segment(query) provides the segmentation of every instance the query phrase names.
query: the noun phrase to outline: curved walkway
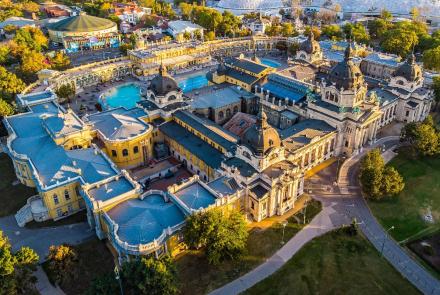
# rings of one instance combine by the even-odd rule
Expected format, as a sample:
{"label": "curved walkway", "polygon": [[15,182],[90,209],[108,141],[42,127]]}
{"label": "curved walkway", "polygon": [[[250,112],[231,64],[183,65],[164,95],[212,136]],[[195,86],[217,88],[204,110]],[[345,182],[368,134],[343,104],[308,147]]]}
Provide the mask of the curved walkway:
{"label": "curved walkway", "polygon": [[[349,201],[353,202],[348,205],[348,216],[356,218],[362,231],[379,252],[383,249],[383,255],[394,267],[418,289],[425,294],[440,294],[440,282],[434,277],[424,268],[403,248],[398,245],[387,233],[377,221],[371,212],[365,200],[358,190]],[[361,157],[369,150],[380,145],[395,141],[397,137],[387,137],[379,141],[374,145],[366,149],[360,154],[347,160],[341,168],[339,176],[339,187],[357,187],[357,182],[356,175],[357,164]]]}
{"label": "curved walkway", "polygon": [[392,239],[386,234],[384,230],[378,223],[370,211],[358,187],[356,175],[357,164],[362,156],[372,148],[381,147],[389,150],[399,142],[399,136],[390,136],[381,139],[357,155],[347,159],[341,167],[338,179],[338,187],[332,191],[327,190],[327,186],[318,184],[314,187],[321,188],[313,192],[314,197],[322,202],[323,210],[312,220],[310,224],[298,233],[271,257],[267,261],[243,276],[210,293],[210,294],[221,295],[239,294],[271,275],[280,268],[305,244],[314,238],[342,225],[350,223],[352,219],[356,218],[364,234],[380,252],[384,242],[384,256],[395,268],[424,294],[431,294],[440,295],[440,282],[416,262]]}
{"label": "curved walkway", "polygon": [[64,243],[73,245],[78,244],[95,235],[93,230],[91,230],[87,223],[79,223],[68,225],[35,229],[29,229],[25,227],[22,228],[18,226],[14,216],[9,216],[0,218],[0,228],[10,241],[14,252],[23,246],[27,246],[35,250],[40,258],[40,262],[44,261],[48,253],[48,250],[51,245],[60,245]]}
{"label": "curved walkway", "polygon": [[272,274],[288,261],[302,246],[314,238],[334,229],[349,221],[345,216],[338,213],[340,210],[338,202],[336,202],[324,199],[320,199],[323,203],[323,209],[310,223],[299,232],[271,257],[265,262],[243,276],[212,292],[209,294],[222,294],[226,295],[239,294]]}

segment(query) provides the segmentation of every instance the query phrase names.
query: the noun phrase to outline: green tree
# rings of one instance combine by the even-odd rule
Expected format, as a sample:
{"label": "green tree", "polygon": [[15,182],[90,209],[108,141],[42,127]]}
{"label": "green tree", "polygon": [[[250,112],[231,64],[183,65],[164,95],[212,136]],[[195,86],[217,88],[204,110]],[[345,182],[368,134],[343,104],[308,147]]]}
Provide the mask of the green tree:
{"label": "green tree", "polygon": [[50,67],[50,65],[46,57],[42,53],[35,51],[25,51],[21,57],[20,73],[25,80],[29,82],[36,79],[36,74],[43,69],[46,69]]}
{"label": "green tree", "polygon": [[432,49],[430,49],[425,51],[423,55],[423,64],[426,69],[434,70],[436,71],[440,71],[440,46],[437,47]]}
{"label": "green tree", "polygon": [[351,24],[352,23],[347,23],[344,27],[343,29],[345,34],[347,38],[351,38],[356,41],[360,43],[368,44],[370,40],[370,37],[366,29],[361,23]]}
{"label": "green tree", "polygon": [[0,119],[2,119],[4,117],[9,116],[14,114],[14,108],[6,101],[0,98]]}
{"label": "green tree", "polygon": [[70,65],[70,60],[68,56],[62,52],[60,51],[58,51],[53,57],[49,59],[50,64],[52,69],[59,70],[63,70],[67,69]]}
{"label": "green tree", "polygon": [[434,110],[437,110],[438,106],[440,102],[440,76],[437,76],[433,78],[433,84],[432,86],[434,94],[434,99],[436,103]]}
{"label": "green tree", "polygon": [[0,45],[0,65],[3,65],[7,64],[10,59],[10,57],[11,51],[9,47],[5,45]]}
{"label": "green tree", "polygon": [[387,10],[385,10],[385,9],[381,11],[380,18],[384,20],[389,22],[390,21],[394,18],[393,17],[391,13]]}
{"label": "green tree", "polygon": [[378,40],[382,40],[383,37],[385,33],[393,27],[393,24],[390,22],[381,18],[375,20],[373,20],[368,23],[368,30],[370,35],[372,39]]}
{"label": "green tree", "polygon": [[75,87],[73,84],[63,84],[57,88],[55,92],[59,98],[66,99],[68,102],[74,96],[76,92]]}
{"label": "green tree", "polygon": [[119,291],[119,286],[114,274],[112,273],[107,273],[98,277],[93,280],[89,289],[88,289],[86,294],[91,295],[108,295],[117,294],[121,291]]}
{"label": "green tree", "polygon": [[71,246],[67,245],[62,245],[58,246],[50,246],[48,255],[47,259],[49,263],[48,266],[49,271],[54,279],[56,283],[60,284],[66,282],[75,277],[76,274],[75,269],[78,262],[77,254]]}
{"label": "green tree", "polygon": [[392,53],[399,55],[403,57],[407,56],[413,49],[418,42],[417,34],[413,31],[406,30],[404,29],[398,28],[387,31],[383,36],[383,39],[381,43],[381,47],[387,52]]}
{"label": "green tree", "polygon": [[14,95],[21,92],[25,87],[25,85],[23,81],[14,74],[6,70],[4,67],[0,66],[0,93],[7,101],[11,101]]}
{"label": "green tree", "polygon": [[28,48],[29,50],[40,51],[44,49],[47,49],[48,45],[48,39],[44,34],[39,28],[29,27],[24,27],[17,30],[15,36],[13,40],[19,45]]}
{"label": "green tree", "polygon": [[25,247],[20,248],[15,254],[11,252],[11,246],[7,238],[4,236],[2,231],[0,231],[0,294],[39,294],[35,287],[36,279],[33,275],[34,272],[38,263],[39,257],[32,249]]}
{"label": "green tree", "polygon": [[384,168],[384,162],[379,149],[375,149],[368,152],[361,161],[360,170],[360,179],[362,186],[363,191],[370,197],[378,200],[381,196],[381,187],[382,175]]}
{"label": "green tree", "polygon": [[423,122],[413,122],[406,125],[403,129],[401,135],[402,140],[410,143],[414,150],[416,152],[424,156],[431,156],[440,153],[440,135],[433,121],[432,117],[428,116]]}
{"label": "green tree", "polygon": [[241,255],[245,248],[248,235],[245,219],[243,215],[236,211],[223,212],[221,209],[215,209],[205,212],[199,212],[188,217],[184,232],[184,239],[186,244],[191,248],[195,248],[204,247],[208,261],[212,264],[216,264],[225,259],[234,259]]}
{"label": "green tree", "polygon": [[307,26],[305,29],[304,35],[309,36],[312,31],[315,39],[315,40],[319,40],[321,35],[321,32],[319,28],[315,26]]}
{"label": "green tree", "polygon": [[210,41],[215,40],[215,33],[212,31],[208,31],[208,32],[204,34],[204,37],[205,41]]}
{"label": "green tree", "polygon": [[330,39],[335,40],[341,40],[343,37],[343,31],[342,31],[340,26],[335,24],[331,24],[333,25],[327,25],[322,27],[322,34]]}
{"label": "green tree", "polygon": [[284,37],[291,37],[297,35],[297,32],[296,32],[294,27],[292,23],[288,22],[284,22],[286,23],[282,23],[281,28],[281,35]]}
{"label": "green tree", "polygon": [[165,256],[160,259],[142,257],[123,264],[122,271],[122,275],[124,284],[124,288],[128,294],[163,295],[170,295],[175,294],[178,292],[176,280],[176,269],[170,257],[169,256]]}
{"label": "green tree", "polygon": [[404,188],[405,185],[402,177],[399,173],[394,167],[388,166],[384,169],[382,176],[381,187],[381,194],[384,196],[395,196],[399,194]]}

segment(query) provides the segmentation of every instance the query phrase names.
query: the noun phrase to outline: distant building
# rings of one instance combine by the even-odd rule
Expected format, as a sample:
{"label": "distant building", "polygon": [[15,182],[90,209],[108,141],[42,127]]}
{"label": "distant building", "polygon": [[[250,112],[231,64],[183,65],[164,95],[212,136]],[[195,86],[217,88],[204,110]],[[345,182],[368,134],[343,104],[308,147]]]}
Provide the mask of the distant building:
{"label": "distant building", "polygon": [[53,42],[63,45],[67,52],[76,52],[82,50],[90,50],[104,48],[108,47],[113,48],[119,47],[120,43],[120,37],[116,23],[113,22],[107,19],[86,15],[84,12],[79,15],[70,17],[48,25],[49,38]]}
{"label": "distant building", "polygon": [[0,22],[0,36],[2,35],[6,35],[4,28],[8,26],[12,26],[16,28],[29,27],[34,27],[36,26],[36,22],[34,20],[21,17],[11,17],[9,18],[8,18],[2,22]]}
{"label": "distant building", "polygon": [[137,3],[133,2],[128,2],[130,3],[113,3],[112,6],[112,11],[120,20],[128,23],[132,25],[136,25],[141,19],[144,15],[148,15],[151,14],[151,8],[146,8],[138,6]]}
{"label": "distant building", "polygon": [[177,21],[172,21],[168,22],[168,29],[166,30],[175,40],[180,41],[184,41],[185,39],[185,34],[189,34],[190,38],[193,39],[197,37],[198,37],[202,40],[203,40],[204,30],[204,28],[198,25],[188,21],[176,20]]}

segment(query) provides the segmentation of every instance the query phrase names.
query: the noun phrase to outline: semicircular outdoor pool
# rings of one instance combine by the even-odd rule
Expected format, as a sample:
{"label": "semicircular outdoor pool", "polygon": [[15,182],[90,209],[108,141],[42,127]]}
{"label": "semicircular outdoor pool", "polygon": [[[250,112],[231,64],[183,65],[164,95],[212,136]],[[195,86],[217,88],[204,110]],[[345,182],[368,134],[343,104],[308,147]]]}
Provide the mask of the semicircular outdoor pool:
{"label": "semicircular outdoor pool", "polygon": [[135,107],[137,102],[141,100],[141,89],[139,85],[131,83],[132,84],[126,84],[114,87],[108,90],[101,95],[99,102],[102,105],[103,109],[108,109],[122,107],[129,109]]}
{"label": "semicircular outdoor pool", "polygon": [[274,67],[272,68],[277,68],[281,67],[281,64],[280,63],[275,61],[271,59],[263,58],[261,58],[261,63],[267,66]]}

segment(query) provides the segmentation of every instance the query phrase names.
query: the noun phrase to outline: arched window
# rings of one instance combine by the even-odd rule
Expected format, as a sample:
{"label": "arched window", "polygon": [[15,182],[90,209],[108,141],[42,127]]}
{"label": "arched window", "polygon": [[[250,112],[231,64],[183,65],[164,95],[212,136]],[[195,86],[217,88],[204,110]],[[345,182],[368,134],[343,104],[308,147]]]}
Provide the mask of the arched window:
{"label": "arched window", "polygon": [[176,96],[174,95],[170,95],[168,99],[168,101],[171,101],[176,100]]}
{"label": "arched window", "polygon": [[70,200],[70,198],[69,191],[67,190],[64,191],[64,196],[66,200]]}
{"label": "arched window", "polygon": [[228,108],[226,111],[226,117],[230,117],[231,115],[231,110]]}
{"label": "arched window", "polygon": [[234,114],[238,112],[238,106],[234,106],[233,110]]}
{"label": "arched window", "polygon": [[136,145],[133,149],[133,153],[136,154],[139,152],[139,147],[137,146]]}
{"label": "arched window", "polygon": [[124,157],[128,156],[128,150],[127,149],[123,149],[122,154]]}
{"label": "arched window", "polygon": [[224,112],[222,111],[221,110],[218,114],[219,119],[223,119],[224,117]]}
{"label": "arched window", "polygon": [[112,153],[112,157],[117,157],[117,153],[116,150],[112,150],[111,153]]}

